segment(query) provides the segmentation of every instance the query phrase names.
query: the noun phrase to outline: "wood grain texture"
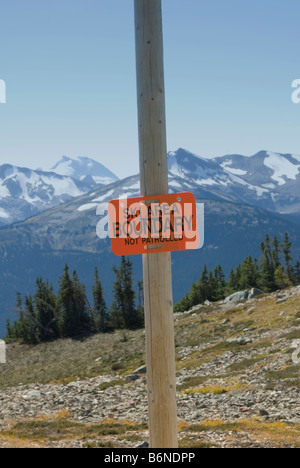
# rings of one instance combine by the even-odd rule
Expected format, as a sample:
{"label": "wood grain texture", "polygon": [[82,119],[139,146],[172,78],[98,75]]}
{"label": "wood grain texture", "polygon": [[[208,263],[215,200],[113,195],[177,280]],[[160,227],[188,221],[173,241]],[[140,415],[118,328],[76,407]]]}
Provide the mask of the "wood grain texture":
{"label": "wood grain texture", "polygon": [[[145,297],[145,312],[147,367],[149,412],[150,446],[154,448],[178,448],[176,390],[175,355],[172,288],[171,253],[153,253],[148,255],[143,255],[143,266]],[[166,130],[162,21],[161,0],[135,0],[135,21],[136,43],[138,121],[139,136],[141,195],[155,195],[168,193],[168,180]]]}

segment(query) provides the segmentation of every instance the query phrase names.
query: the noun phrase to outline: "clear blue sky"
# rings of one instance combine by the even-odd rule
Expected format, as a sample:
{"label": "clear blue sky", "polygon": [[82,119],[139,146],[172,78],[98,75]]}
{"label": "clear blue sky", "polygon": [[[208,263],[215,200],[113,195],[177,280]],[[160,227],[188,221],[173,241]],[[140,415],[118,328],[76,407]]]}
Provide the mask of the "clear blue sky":
{"label": "clear blue sky", "polygon": [[[7,104],[0,104],[0,163],[9,162],[24,166],[49,168],[63,155],[92,157],[106,165],[121,177],[138,172],[138,162],[133,15],[133,0],[1,0],[0,13],[0,79],[5,80],[7,88]],[[300,1],[294,0],[163,0],[167,110],[168,150],[174,150],[181,146],[205,158],[231,153],[253,154],[261,149],[300,154],[300,105],[291,103],[292,81],[300,77],[299,38]]]}

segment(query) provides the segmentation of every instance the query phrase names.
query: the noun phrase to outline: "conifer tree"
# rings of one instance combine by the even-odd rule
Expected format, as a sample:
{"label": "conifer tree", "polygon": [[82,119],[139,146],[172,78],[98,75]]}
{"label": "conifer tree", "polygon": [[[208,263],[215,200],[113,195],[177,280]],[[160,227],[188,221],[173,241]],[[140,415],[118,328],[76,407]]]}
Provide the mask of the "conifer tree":
{"label": "conifer tree", "polygon": [[273,244],[272,242],[273,248],[272,256],[274,267],[274,268],[276,271],[281,264],[280,261],[280,243],[277,236],[275,235],[273,239]]}
{"label": "conifer tree", "polygon": [[260,286],[262,290],[266,292],[270,292],[275,289],[274,270],[273,265],[270,260],[270,256],[268,250],[269,249],[265,249],[264,254],[261,265]]}
{"label": "conifer tree", "polygon": [[207,300],[209,296],[209,272],[206,264],[205,263],[199,282],[199,302],[197,303],[202,303],[206,301],[204,300]]}
{"label": "conifer tree", "polygon": [[293,259],[291,253],[292,246],[292,242],[290,240],[289,235],[286,231],[283,242],[281,246],[282,248],[282,252],[284,259],[285,263],[286,273],[290,281],[293,281],[293,268],[291,265],[291,263]]}
{"label": "conifer tree", "polygon": [[227,284],[227,288],[229,292],[230,293],[231,293],[237,290],[237,285],[236,276],[234,268],[231,268],[229,275],[229,278]]}
{"label": "conifer tree", "polygon": [[225,277],[224,273],[221,266],[219,265],[211,272],[210,272],[208,280],[208,300],[213,301],[217,301],[223,298],[224,296],[226,284]]}
{"label": "conifer tree", "polygon": [[214,275],[213,271],[210,271],[208,276],[207,289],[206,296],[205,300],[214,301],[218,300],[217,299],[217,282]]}
{"label": "conifer tree", "polygon": [[63,336],[70,337],[87,333],[90,333],[92,327],[91,318],[88,312],[88,304],[87,302],[85,285],[80,282],[76,270],[74,270],[71,278],[68,265],[65,266],[63,275],[59,281],[60,286],[57,300],[58,306],[61,310],[62,322],[62,332]]}
{"label": "conifer tree", "polygon": [[185,309],[183,310],[188,310],[195,305],[199,304],[203,302],[203,296],[201,295],[200,284],[200,278],[197,283],[193,283],[190,290],[189,294],[185,296],[184,301],[185,306],[184,304]]}
{"label": "conifer tree", "polygon": [[241,265],[238,265],[235,272],[236,289],[237,290],[238,290],[242,289],[241,284],[241,278],[242,270]]}
{"label": "conifer tree", "polygon": [[288,287],[292,284],[289,279],[287,275],[285,274],[283,266],[280,265],[276,270],[274,275],[275,283],[276,287],[279,289],[283,289]]}
{"label": "conifer tree", "polygon": [[60,334],[59,331],[59,316],[57,310],[56,297],[54,293],[53,285],[49,284],[48,281],[43,281],[41,277],[36,280],[36,291],[34,297],[34,301],[36,313],[36,317],[38,325],[39,331],[39,337],[40,341],[46,341],[58,338]]}
{"label": "conifer tree", "polygon": [[75,269],[72,276],[72,294],[73,312],[73,316],[74,330],[75,334],[79,334],[91,331],[91,318],[88,312],[88,306],[86,294],[86,289],[84,284],[80,280]]}
{"label": "conifer tree", "polygon": [[72,331],[73,307],[73,299],[72,301],[73,294],[72,281],[69,272],[69,266],[66,264],[64,268],[63,276],[61,277],[59,281],[58,304],[62,318],[62,336],[70,336],[70,332]]}
{"label": "conifer tree", "polygon": [[257,263],[253,260],[251,256],[248,256],[243,262],[241,266],[240,279],[239,285],[241,289],[247,289],[255,287],[257,287],[258,284],[259,274]]}
{"label": "conifer tree", "polygon": [[113,292],[114,299],[110,311],[110,315],[113,325],[118,326],[124,324],[123,327],[128,328],[137,328],[141,326],[140,319],[141,319],[135,306],[135,293],[133,288],[132,263],[129,259],[123,256],[121,262],[120,269],[114,268],[115,277],[116,279],[114,283]]}
{"label": "conifer tree", "polygon": [[36,317],[34,309],[34,304],[32,296],[25,296],[25,309],[23,313],[21,325],[22,335],[22,339],[28,344],[37,344],[39,341],[39,334],[38,330]]}
{"label": "conifer tree", "polygon": [[99,276],[98,270],[99,269],[95,268],[94,277],[94,284],[92,289],[93,299],[93,317],[95,324],[96,331],[104,332],[107,331],[107,325],[108,317],[106,305],[104,298],[104,294],[101,282]]}

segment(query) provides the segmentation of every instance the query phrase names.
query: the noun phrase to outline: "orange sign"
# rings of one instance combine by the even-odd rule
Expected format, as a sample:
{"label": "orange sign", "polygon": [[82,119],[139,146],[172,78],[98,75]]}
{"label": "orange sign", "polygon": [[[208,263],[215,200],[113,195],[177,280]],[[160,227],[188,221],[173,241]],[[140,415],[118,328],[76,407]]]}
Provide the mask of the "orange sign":
{"label": "orange sign", "polygon": [[200,242],[197,220],[196,201],[193,193],[182,193],[132,198],[128,199],[110,201],[108,207],[111,242],[113,252],[117,255],[124,255],[145,254],[161,252],[187,250],[193,250],[199,248]]}

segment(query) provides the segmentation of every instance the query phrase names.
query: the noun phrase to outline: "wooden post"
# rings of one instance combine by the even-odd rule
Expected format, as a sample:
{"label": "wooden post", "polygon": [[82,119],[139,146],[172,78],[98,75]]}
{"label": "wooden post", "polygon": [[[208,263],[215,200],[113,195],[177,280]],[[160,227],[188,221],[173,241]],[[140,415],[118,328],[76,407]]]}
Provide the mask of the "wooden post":
{"label": "wooden post", "polygon": [[[175,353],[174,336],[171,258],[171,253],[152,253],[143,256],[143,267],[145,298],[145,315],[148,389],[150,444],[151,448],[178,448],[177,425]],[[136,61],[137,65],[137,88],[141,191],[141,196],[164,194],[168,193],[168,178],[165,109],[162,21],[161,0],[135,0]]]}

